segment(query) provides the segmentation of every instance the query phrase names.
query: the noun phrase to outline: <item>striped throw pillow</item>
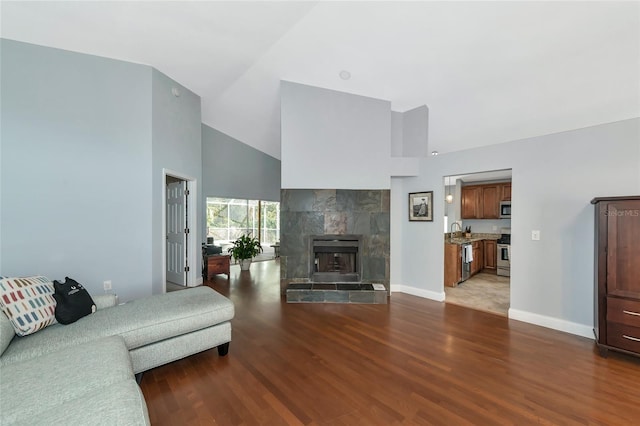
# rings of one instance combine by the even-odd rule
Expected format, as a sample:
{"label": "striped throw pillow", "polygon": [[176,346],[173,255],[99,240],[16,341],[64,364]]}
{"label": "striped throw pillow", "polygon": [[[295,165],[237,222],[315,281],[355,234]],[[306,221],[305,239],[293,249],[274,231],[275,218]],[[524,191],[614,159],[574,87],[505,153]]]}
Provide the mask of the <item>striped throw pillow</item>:
{"label": "striped throw pillow", "polygon": [[34,333],[56,322],[55,315],[56,302],[53,296],[54,292],[54,285],[48,278],[41,276],[19,278],[0,278],[0,308],[10,321],[17,335],[24,336]]}

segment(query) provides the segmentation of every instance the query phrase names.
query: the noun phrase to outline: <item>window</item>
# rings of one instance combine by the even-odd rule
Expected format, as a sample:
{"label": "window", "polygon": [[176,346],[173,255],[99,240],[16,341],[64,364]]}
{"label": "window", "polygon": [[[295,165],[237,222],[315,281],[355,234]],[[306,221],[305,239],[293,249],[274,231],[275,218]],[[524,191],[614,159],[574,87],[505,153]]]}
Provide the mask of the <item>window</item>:
{"label": "window", "polygon": [[232,199],[211,197],[207,199],[207,237],[213,237],[216,244],[220,243],[231,242],[244,233],[248,233],[259,238],[262,244],[274,244],[280,239],[279,219],[279,202],[239,199]]}
{"label": "window", "polygon": [[262,243],[274,244],[280,240],[280,227],[279,229],[280,216],[279,211],[280,203],[276,202],[260,201],[260,216],[261,220],[260,227],[260,239]]}

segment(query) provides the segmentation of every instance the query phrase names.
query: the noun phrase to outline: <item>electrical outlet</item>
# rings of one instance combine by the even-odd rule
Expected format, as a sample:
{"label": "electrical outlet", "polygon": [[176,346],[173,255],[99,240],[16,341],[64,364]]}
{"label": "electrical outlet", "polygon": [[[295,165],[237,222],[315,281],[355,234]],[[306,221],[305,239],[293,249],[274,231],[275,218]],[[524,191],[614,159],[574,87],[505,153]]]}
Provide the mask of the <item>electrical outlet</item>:
{"label": "electrical outlet", "polygon": [[531,237],[532,240],[536,241],[540,240],[540,231],[538,230],[532,230]]}
{"label": "electrical outlet", "polygon": [[112,290],[112,284],[111,280],[107,280],[103,282],[104,291],[106,292]]}

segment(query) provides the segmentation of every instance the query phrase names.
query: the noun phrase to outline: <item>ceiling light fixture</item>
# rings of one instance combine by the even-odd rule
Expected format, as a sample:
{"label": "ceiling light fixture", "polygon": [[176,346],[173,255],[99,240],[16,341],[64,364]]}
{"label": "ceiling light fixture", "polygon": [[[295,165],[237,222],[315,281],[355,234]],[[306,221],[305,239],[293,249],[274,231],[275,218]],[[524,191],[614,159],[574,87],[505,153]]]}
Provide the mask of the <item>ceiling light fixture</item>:
{"label": "ceiling light fixture", "polygon": [[348,80],[351,78],[351,74],[349,71],[343,70],[339,73],[340,78],[344,80]]}
{"label": "ceiling light fixture", "polygon": [[447,192],[448,192],[445,198],[446,202],[450,205],[453,201],[453,196],[450,192],[450,177],[447,177]]}
{"label": "ceiling light fixture", "polygon": [[439,154],[438,151],[432,151],[431,154],[433,156],[437,156]]}

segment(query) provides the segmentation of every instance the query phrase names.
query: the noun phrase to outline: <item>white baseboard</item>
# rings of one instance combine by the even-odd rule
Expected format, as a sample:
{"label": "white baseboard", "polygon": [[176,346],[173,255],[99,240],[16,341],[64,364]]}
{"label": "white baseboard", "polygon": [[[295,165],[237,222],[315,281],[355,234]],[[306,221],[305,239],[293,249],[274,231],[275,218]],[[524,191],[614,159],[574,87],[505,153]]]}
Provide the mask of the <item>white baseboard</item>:
{"label": "white baseboard", "polygon": [[593,328],[589,326],[568,321],[552,317],[537,314],[525,311],[510,308],[508,312],[508,317],[511,319],[517,320],[552,329],[580,336],[592,339],[594,339]]}
{"label": "white baseboard", "polygon": [[203,278],[200,274],[200,276],[196,278],[195,286],[199,286],[203,285]]}
{"label": "white baseboard", "polygon": [[[594,339],[593,331],[593,327],[573,322],[520,310],[510,308],[508,312],[508,318],[556,330],[592,339]],[[403,285],[391,285],[391,292],[397,292],[404,293],[441,302],[445,300],[445,292],[436,292]]]}
{"label": "white baseboard", "polygon": [[391,285],[391,292],[399,292],[408,294],[437,301],[441,302],[445,300],[445,292],[436,292],[428,290],[420,289],[408,286],[402,285]]}

